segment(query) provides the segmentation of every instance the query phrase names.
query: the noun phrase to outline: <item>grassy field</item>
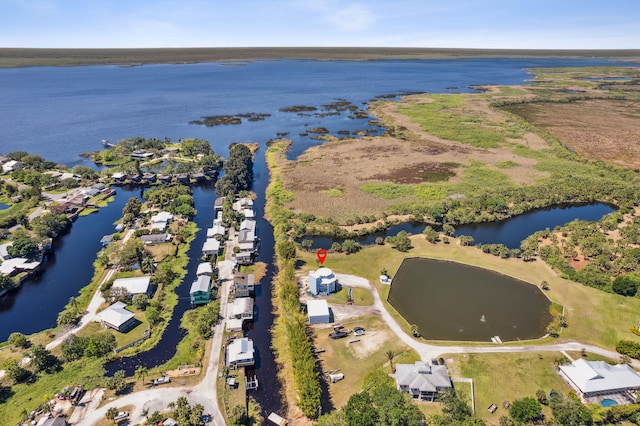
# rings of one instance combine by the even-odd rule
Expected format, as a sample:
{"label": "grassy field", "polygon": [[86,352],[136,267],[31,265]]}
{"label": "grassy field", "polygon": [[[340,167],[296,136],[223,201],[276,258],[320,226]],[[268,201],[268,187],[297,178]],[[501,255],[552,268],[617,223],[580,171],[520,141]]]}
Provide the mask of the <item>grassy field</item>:
{"label": "grassy field", "polygon": [[395,355],[393,359],[394,364],[401,363],[412,363],[418,360],[417,354],[395,339],[385,323],[376,317],[361,317],[342,324],[350,330],[357,326],[365,327],[366,331],[364,336],[357,337],[353,335],[337,340],[332,340],[327,336],[334,330],[330,328],[314,329],[314,348],[325,350],[318,355],[323,373],[334,372],[340,372],[346,375],[344,379],[336,383],[329,383],[329,389],[333,406],[339,408],[346,403],[349,397],[362,389],[364,375],[378,368],[390,373],[392,369],[386,354],[389,351],[393,351]]}
{"label": "grassy field", "polygon": [[[559,353],[528,353],[526,354],[468,354],[444,355],[451,374],[456,377],[472,378],[474,383],[475,406],[477,415],[492,424],[498,424],[499,417],[509,413],[502,406],[504,401],[512,402],[517,399],[529,396],[534,397],[537,390],[542,389],[548,394],[552,389],[567,394],[571,389],[556,372],[555,359],[563,355]],[[486,410],[493,402],[500,408],[492,414]],[[551,417],[551,410],[543,405],[543,415]]]}
{"label": "grassy field", "polygon": [[584,58],[599,57],[636,59],[640,57],[640,50],[530,50],[422,48],[334,47],[264,47],[262,48],[168,48],[146,49],[42,49],[4,48],[0,49],[0,67],[55,66],[97,65],[110,64],[182,63],[201,62],[228,62],[296,58],[326,60],[416,59],[441,59],[483,57],[569,57]]}

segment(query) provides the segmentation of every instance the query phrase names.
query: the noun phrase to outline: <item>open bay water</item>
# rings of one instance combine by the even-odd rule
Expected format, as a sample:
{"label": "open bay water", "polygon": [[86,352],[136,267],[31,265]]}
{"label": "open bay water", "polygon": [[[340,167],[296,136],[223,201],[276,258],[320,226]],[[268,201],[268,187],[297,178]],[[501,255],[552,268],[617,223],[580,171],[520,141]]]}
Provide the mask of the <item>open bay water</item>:
{"label": "open bay water", "polygon": [[[277,370],[271,351],[269,330],[272,324],[270,278],[275,270],[272,263],[274,243],[270,225],[262,217],[268,173],[264,160],[267,141],[285,132],[294,142],[289,156],[295,157],[309,147],[323,142],[299,135],[314,127],[325,127],[333,134],[340,130],[352,131],[368,128],[367,119],[350,119],[348,111],[336,116],[317,117],[278,111],[284,107],[299,105],[320,107],[343,99],[360,108],[377,96],[407,92],[451,93],[474,91],[470,86],[488,84],[524,84],[529,77],[528,68],[609,65],[615,64],[608,60],[534,59],[503,59],[370,61],[325,61],[287,60],[221,64],[147,65],[135,67],[102,66],[80,67],[37,67],[0,70],[0,153],[26,151],[59,163],[91,165],[80,153],[102,149],[101,139],[115,141],[136,136],[177,139],[191,137],[207,139],[217,153],[226,156],[231,142],[259,142],[260,146],[254,167],[254,188],[258,196],[258,233],[261,240],[260,260],[269,263],[268,272],[257,296],[258,318],[250,335],[255,341],[260,356],[256,371],[262,386],[255,396],[266,412],[280,410]],[[51,276],[64,276],[63,280],[42,281],[40,291],[28,291],[29,284],[13,295],[13,302],[0,312],[0,324],[4,336],[13,331],[33,332],[55,326],[55,318],[71,296],[88,283],[101,236],[108,232],[129,197],[121,193],[112,208],[79,220],[63,241],[71,249],[56,251],[56,260],[37,279],[46,280]],[[122,367],[129,369],[134,363],[152,366],[171,354],[181,335],[179,327],[165,335],[157,350],[123,362]],[[243,114],[242,113],[272,114],[262,121],[212,127],[188,124],[202,116]],[[198,208],[208,209],[213,191],[194,191]],[[193,278],[192,261],[178,293],[182,294]],[[179,303],[173,321],[177,322],[187,307]],[[191,252],[199,250],[198,236]],[[60,297],[50,298],[51,293],[61,293]]]}

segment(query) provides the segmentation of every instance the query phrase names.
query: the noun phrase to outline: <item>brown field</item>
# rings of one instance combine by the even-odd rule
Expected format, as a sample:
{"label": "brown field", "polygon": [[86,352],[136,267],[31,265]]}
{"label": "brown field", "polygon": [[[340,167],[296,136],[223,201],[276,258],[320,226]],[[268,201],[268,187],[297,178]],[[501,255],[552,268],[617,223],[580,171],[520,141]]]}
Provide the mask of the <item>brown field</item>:
{"label": "brown field", "polygon": [[291,58],[300,59],[333,60],[357,60],[450,58],[492,57],[526,57],[623,58],[628,61],[640,60],[640,50],[528,50],[482,49],[418,48],[339,47],[235,47],[233,48],[167,48],[145,49],[46,49],[0,48],[0,68],[38,66],[67,66],[90,65],[134,65],[154,63],[234,62]]}
{"label": "brown field", "polygon": [[508,110],[517,114],[533,124],[546,130],[579,155],[587,158],[613,162],[619,165],[635,169],[640,168],[640,146],[637,142],[640,138],[640,106],[636,101],[619,100],[586,100],[569,103],[534,103],[509,106]]}

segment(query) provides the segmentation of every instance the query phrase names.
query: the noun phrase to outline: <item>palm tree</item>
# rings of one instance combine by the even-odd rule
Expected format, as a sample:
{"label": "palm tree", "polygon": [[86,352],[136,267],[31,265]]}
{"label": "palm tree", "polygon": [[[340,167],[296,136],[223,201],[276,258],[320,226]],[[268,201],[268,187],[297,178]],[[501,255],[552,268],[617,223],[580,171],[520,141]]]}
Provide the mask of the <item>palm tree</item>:
{"label": "palm tree", "polygon": [[395,369],[393,365],[393,360],[395,356],[395,352],[392,350],[390,350],[386,352],[386,355],[389,360],[390,365],[392,372],[395,372]]}
{"label": "palm tree", "polygon": [[153,274],[155,271],[155,265],[153,256],[145,256],[142,261],[141,265],[140,265],[143,272]]}
{"label": "palm tree", "polygon": [[69,304],[73,307],[74,310],[77,314],[78,304],[77,298],[72,296],[69,300]]}
{"label": "palm tree", "polygon": [[148,374],[148,369],[145,367],[141,365],[138,365],[136,368],[135,373],[136,377],[142,380],[140,381],[143,383],[144,383],[144,379]]}

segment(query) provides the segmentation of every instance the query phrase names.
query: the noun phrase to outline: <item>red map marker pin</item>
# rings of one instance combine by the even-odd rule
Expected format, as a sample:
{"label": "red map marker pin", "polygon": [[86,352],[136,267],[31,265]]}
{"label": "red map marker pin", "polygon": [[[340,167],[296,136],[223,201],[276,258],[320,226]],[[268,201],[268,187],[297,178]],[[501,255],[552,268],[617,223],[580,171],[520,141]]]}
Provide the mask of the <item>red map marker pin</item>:
{"label": "red map marker pin", "polygon": [[321,265],[323,264],[327,256],[327,251],[324,249],[318,249],[316,255],[317,253],[317,257]]}

